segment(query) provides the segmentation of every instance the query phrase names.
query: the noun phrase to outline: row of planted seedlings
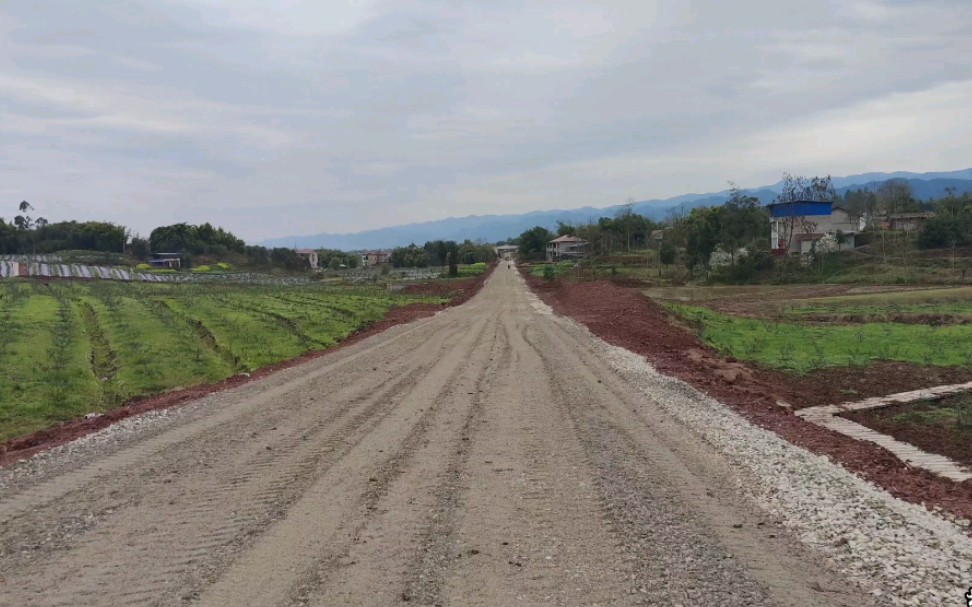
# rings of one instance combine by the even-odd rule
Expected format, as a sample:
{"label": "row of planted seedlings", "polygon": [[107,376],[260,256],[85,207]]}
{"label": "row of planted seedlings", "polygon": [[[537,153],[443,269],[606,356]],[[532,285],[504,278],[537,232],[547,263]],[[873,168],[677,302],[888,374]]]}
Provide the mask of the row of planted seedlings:
{"label": "row of planted seedlings", "polygon": [[12,345],[18,337],[20,330],[16,313],[29,297],[29,284],[12,281],[0,282],[0,365],[6,364]]}
{"label": "row of planted seedlings", "polygon": [[100,389],[89,368],[90,346],[85,336],[79,310],[75,303],[75,288],[71,285],[52,285],[23,283],[13,292],[9,290],[3,295],[13,294],[12,300],[4,304],[4,338],[3,355],[0,361],[0,439],[5,439],[41,428],[54,422],[70,419],[91,410],[100,400]]}
{"label": "row of planted seedlings", "polygon": [[276,337],[277,328],[237,306],[228,296],[233,292],[255,288],[229,284],[209,284],[205,285],[182,285],[178,288],[163,290],[155,295],[153,304],[173,322],[183,327],[191,333],[196,349],[193,353],[201,358],[218,361],[223,370],[223,375],[253,370],[276,361],[280,353],[279,341]]}
{"label": "row of planted seedlings", "polygon": [[972,365],[972,325],[935,326],[895,323],[874,323],[835,325],[784,323],[720,314],[707,309],[675,304],[670,306],[676,313],[697,325],[703,339],[723,353],[769,366],[805,372],[813,369],[837,366],[863,366],[876,361],[900,361],[929,366]]}
{"label": "row of planted seedlings", "polygon": [[184,291],[188,286],[105,283],[95,283],[93,289],[99,311],[119,361],[117,377],[118,393],[124,398],[222,378],[230,371],[204,347],[192,328],[175,315],[164,302],[163,293]]}
{"label": "row of planted seedlings", "polygon": [[248,297],[241,293],[230,295],[233,304],[274,320],[283,331],[288,331],[308,350],[331,346],[363,326],[381,319],[390,307],[392,299],[387,295],[364,297],[349,297],[333,290],[313,288],[287,290],[271,289],[265,290],[257,297]]}
{"label": "row of planted seedlings", "polygon": [[382,318],[392,305],[415,300],[376,289],[352,291],[315,286],[288,288],[231,284],[145,284],[99,281],[82,283],[65,281],[46,285],[39,283],[5,283],[0,290],[0,437],[6,438],[41,428],[53,422],[111,408],[131,398],[223,378],[244,371],[248,371],[336,343],[359,328]]}

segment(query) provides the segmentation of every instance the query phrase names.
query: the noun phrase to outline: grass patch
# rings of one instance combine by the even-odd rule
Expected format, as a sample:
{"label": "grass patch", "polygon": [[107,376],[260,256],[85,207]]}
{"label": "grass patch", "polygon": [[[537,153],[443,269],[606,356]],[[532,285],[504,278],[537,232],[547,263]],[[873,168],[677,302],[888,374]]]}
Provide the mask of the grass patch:
{"label": "grass patch", "polygon": [[458,266],[458,276],[463,278],[476,277],[484,274],[487,270],[487,264],[484,262],[477,263]]}
{"label": "grass patch", "polygon": [[552,267],[555,278],[565,275],[575,267],[575,263],[570,261],[562,261],[555,263],[546,263],[536,264],[531,267],[530,272],[531,275],[537,277],[544,277],[545,267]]}
{"label": "grass patch", "polygon": [[253,370],[335,344],[357,331],[383,318],[392,307],[414,303],[443,303],[444,299],[416,297],[375,288],[338,287],[315,284],[287,288],[230,284],[215,285],[126,283],[108,281],[51,283],[8,281],[0,283],[0,440],[5,440],[93,412],[102,412],[136,397],[223,379],[240,372]]}
{"label": "grass patch", "polygon": [[697,327],[703,340],[722,354],[773,368],[806,372],[815,369],[839,366],[863,366],[877,360],[906,362],[930,366],[972,365],[972,325],[962,325],[934,327],[920,324],[870,323],[855,325],[806,325],[795,322],[775,322],[725,315],[703,307],[667,303],[668,308]]}
{"label": "grass patch", "polygon": [[945,289],[925,289],[835,296],[810,299],[791,303],[785,313],[796,316],[811,314],[849,314],[869,316],[886,316],[899,314],[972,316],[972,287]]}

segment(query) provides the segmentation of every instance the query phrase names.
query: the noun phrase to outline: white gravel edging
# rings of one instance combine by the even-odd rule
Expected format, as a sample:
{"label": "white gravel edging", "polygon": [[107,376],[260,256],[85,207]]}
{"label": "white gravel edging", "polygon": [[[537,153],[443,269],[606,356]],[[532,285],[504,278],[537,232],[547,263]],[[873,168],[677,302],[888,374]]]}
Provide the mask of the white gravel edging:
{"label": "white gravel edging", "polygon": [[[746,490],[756,502],[794,532],[805,543],[829,557],[836,567],[874,595],[879,595],[891,605],[912,606],[959,604],[972,581],[972,541],[958,524],[939,517],[919,506],[902,501],[829,460],[792,444],[772,432],[757,427],[727,407],[684,382],[657,372],[644,358],[628,350],[608,344],[571,319],[555,316],[567,329],[585,332],[599,355],[649,399],[722,452],[739,471]],[[550,309],[537,298],[532,305]]]}

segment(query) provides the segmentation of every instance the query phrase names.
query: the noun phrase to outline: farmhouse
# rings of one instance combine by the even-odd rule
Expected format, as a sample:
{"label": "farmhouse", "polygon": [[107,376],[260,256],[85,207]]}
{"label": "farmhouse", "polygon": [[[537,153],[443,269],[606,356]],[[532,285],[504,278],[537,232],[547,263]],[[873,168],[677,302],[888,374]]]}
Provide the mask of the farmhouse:
{"label": "farmhouse", "polygon": [[882,228],[909,232],[921,230],[928,219],[935,217],[935,213],[930,211],[928,212],[919,212],[892,214],[887,217],[886,222],[882,222]]}
{"label": "farmhouse", "polygon": [[319,254],[317,250],[311,249],[295,249],[295,253],[302,258],[307,260],[311,269],[319,269]]}
{"label": "farmhouse", "polygon": [[150,259],[148,263],[151,267],[169,269],[181,269],[181,253],[157,253],[154,258]]}
{"label": "farmhouse", "polygon": [[494,252],[495,252],[498,258],[505,259],[509,259],[513,257],[518,250],[518,245],[499,245],[494,248]]}
{"label": "farmhouse", "polygon": [[366,251],[362,253],[362,264],[364,267],[390,263],[392,251],[388,250],[375,250],[371,251]]}
{"label": "farmhouse", "polygon": [[845,238],[843,245],[849,248],[854,248],[854,236],[859,231],[860,222],[857,215],[841,207],[834,206],[831,202],[802,201],[771,204],[767,206],[770,214],[771,244],[773,252],[778,255],[809,253],[813,248],[813,243],[827,235],[841,233]]}
{"label": "farmhouse", "polygon": [[583,249],[590,243],[580,238],[569,235],[565,235],[551,241],[547,244],[546,251],[546,258],[548,262],[554,262],[566,259],[576,259],[583,256]]}

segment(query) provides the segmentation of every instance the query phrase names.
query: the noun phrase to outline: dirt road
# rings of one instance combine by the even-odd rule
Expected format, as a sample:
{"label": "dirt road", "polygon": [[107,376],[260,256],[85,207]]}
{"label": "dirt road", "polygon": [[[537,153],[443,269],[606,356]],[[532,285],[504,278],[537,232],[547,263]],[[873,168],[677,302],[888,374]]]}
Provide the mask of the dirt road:
{"label": "dirt road", "polygon": [[0,605],[205,605],[209,606],[458,605],[872,605],[739,495],[726,460],[621,379],[584,340],[538,310],[517,272],[502,266],[474,299],[434,317],[393,329],[328,356],[173,411],[70,446],[7,474],[0,493]]}

